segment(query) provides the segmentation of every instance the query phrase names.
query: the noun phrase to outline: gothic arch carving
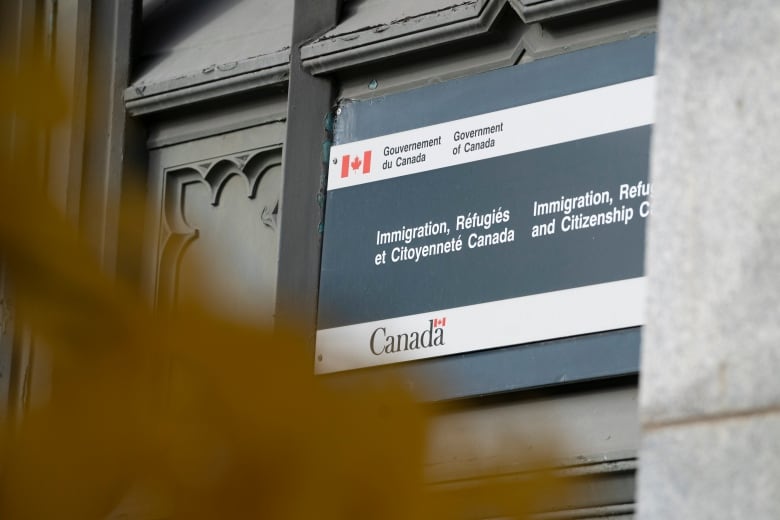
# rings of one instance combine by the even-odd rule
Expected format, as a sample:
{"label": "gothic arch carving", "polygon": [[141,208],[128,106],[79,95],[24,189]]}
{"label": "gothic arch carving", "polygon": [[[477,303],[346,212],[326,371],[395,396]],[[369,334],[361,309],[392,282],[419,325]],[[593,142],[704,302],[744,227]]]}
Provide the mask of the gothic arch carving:
{"label": "gothic arch carving", "polygon": [[[257,269],[276,272],[281,166],[281,148],[273,147],[259,149],[168,168],[163,171],[163,201],[158,270],[157,304],[164,307],[176,305],[183,286],[182,271],[192,250],[205,241],[201,247],[207,247],[214,260],[200,267],[196,284],[219,286],[221,276],[223,285],[231,285],[224,278],[234,266],[230,261],[237,261],[245,266],[252,263],[246,256],[259,257]],[[265,292],[273,289],[267,282],[268,274],[264,277],[266,281],[258,281],[255,272],[246,273],[250,287],[254,281],[256,291]],[[235,298],[248,298],[256,303],[261,295],[244,294]],[[224,237],[227,233],[234,239],[225,246]],[[246,207],[240,198],[252,205]],[[261,264],[273,262],[272,266]]]}

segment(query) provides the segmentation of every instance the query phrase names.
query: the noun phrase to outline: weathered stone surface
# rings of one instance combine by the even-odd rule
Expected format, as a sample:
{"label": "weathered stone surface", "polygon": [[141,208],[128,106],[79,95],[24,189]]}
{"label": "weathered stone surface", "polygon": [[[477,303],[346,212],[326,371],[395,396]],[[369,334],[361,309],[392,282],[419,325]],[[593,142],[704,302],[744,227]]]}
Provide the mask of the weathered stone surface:
{"label": "weathered stone surface", "polygon": [[780,488],[780,452],[777,448],[780,437],[780,413],[743,416],[721,420],[679,424],[646,432],[643,438],[639,471],[638,520],[675,519],[696,520],[773,519],[780,518],[780,502],[776,490]]}
{"label": "weathered stone surface", "polygon": [[755,0],[749,3],[720,0],[701,2],[663,2],[659,29],[657,119],[653,143],[651,176],[655,191],[654,212],[648,232],[647,271],[650,278],[647,327],[644,334],[640,398],[641,416],[646,424],[687,418],[745,412],[780,405],[780,183],[780,4],[774,0]]}

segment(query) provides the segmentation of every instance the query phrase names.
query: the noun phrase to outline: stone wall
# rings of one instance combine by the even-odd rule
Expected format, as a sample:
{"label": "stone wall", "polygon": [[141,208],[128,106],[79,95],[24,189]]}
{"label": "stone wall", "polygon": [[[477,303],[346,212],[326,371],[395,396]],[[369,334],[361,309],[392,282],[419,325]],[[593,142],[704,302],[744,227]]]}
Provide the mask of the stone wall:
{"label": "stone wall", "polygon": [[652,153],[651,177],[655,191],[654,210],[649,229],[646,265],[650,282],[647,326],[644,330],[640,398],[642,429],[639,480],[639,517],[643,520],[679,518],[691,519],[780,518],[780,405],[780,312],[780,130],[780,4],[773,0],[684,2],[662,1],[659,25],[657,115]]}

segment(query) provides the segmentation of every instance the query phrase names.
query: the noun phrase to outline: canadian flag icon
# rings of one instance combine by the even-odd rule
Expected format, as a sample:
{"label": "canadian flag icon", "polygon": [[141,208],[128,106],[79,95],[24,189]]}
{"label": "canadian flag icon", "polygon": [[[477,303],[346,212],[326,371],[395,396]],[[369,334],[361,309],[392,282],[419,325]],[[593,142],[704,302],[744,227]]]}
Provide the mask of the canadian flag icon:
{"label": "canadian flag icon", "polygon": [[445,327],[446,325],[446,317],[442,317],[444,318],[437,318],[432,320],[433,322],[433,327]]}
{"label": "canadian flag icon", "polygon": [[359,155],[352,156],[348,155],[343,155],[342,160],[341,177],[345,178],[349,176],[351,171],[352,172],[356,173],[361,170],[363,174],[369,174],[371,169],[371,158],[372,152],[369,150],[363,152],[362,160]]}

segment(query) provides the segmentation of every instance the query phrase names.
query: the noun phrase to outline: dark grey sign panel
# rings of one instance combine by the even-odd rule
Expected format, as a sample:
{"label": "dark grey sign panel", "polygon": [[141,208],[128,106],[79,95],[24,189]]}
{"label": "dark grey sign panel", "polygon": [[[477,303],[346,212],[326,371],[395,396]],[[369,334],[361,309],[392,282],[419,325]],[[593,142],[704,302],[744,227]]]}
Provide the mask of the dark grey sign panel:
{"label": "dark grey sign panel", "polygon": [[652,110],[654,39],[651,35],[373,100],[343,104],[337,123],[328,182],[322,262],[317,347],[317,372],[329,372],[456,354],[485,349],[546,341],[640,325],[643,313],[644,224],[650,210],[648,170]]}
{"label": "dark grey sign panel", "polygon": [[[610,193],[618,199],[620,186],[634,186],[647,181],[649,130],[647,126],[435,171],[336,191],[329,194],[326,222],[326,243],[323,256],[321,286],[319,328],[323,329],[431,311],[642,276],[644,223],[639,206],[646,198],[625,199],[571,211],[533,216],[533,203],[560,202],[561,193],[566,197]],[[414,254],[409,246],[441,242],[440,235],[377,246],[377,230],[397,230],[418,223],[456,223],[457,216],[492,214],[492,210],[509,213],[509,222],[451,231],[447,238],[462,238],[463,252],[393,262],[389,255]],[[513,241],[491,247],[469,247],[468,240],[475,230],[482,236],[507,228],[515,232]],[[580,216],[606,212],[614,214],[615,224],[574,229]],[[531,237],[534,225],[548,226],[552,222],[556,229],[551,234]],[[374,262],[377,252],[387,251],[387,263],[378,267]],[[338,225],[338,233],[330,233],[329,223]]]}

